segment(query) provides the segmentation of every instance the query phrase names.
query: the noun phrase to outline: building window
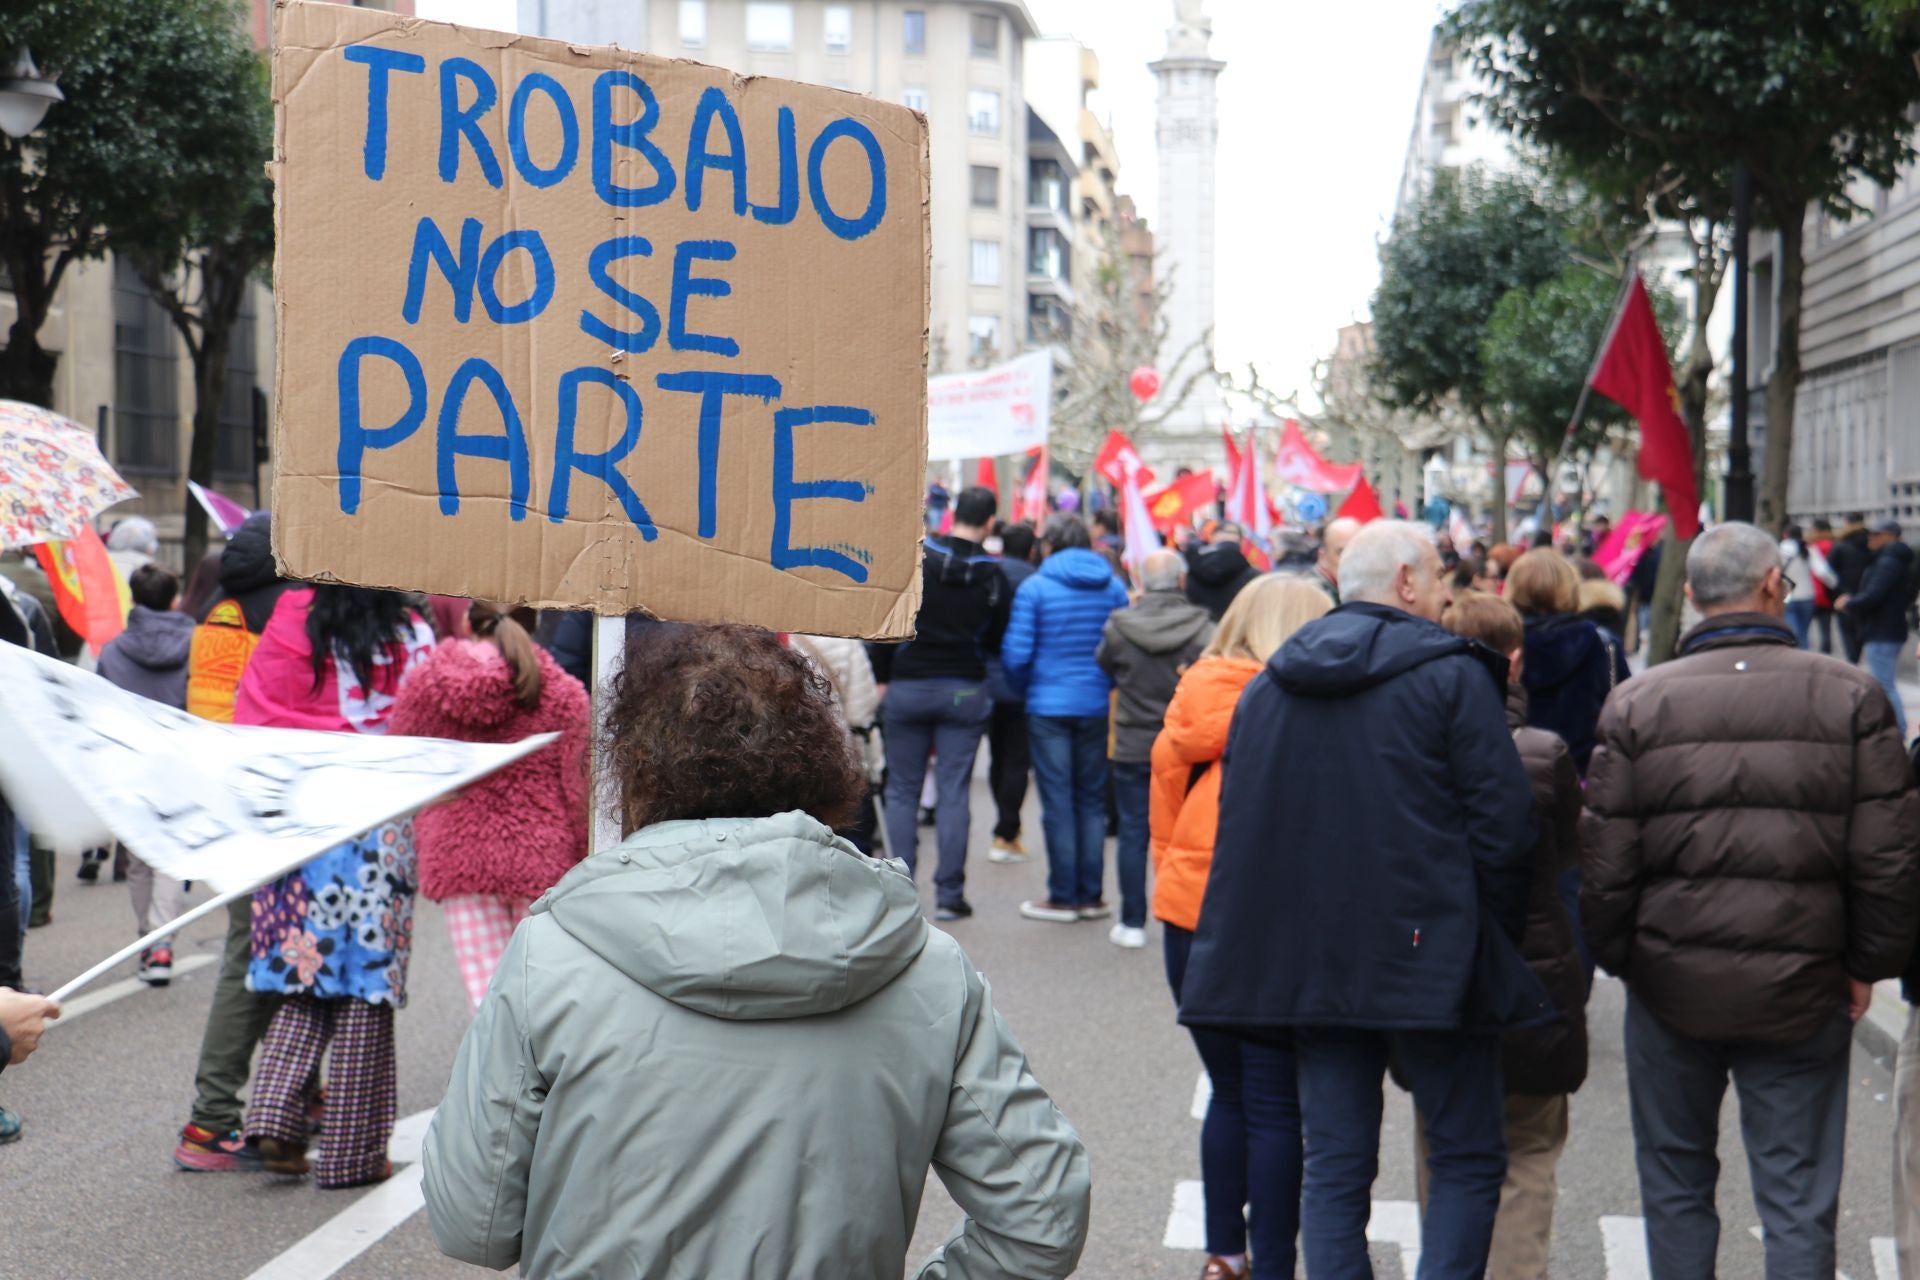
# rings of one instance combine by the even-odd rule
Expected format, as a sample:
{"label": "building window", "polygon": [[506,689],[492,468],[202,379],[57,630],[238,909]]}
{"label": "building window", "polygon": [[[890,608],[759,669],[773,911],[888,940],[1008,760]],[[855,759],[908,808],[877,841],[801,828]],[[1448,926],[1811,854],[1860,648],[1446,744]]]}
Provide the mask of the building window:
{"label": "building window", "polygon": [[1032,161],[1029,168],[1029,208],[1051,210],[1066,214],[1070,208],[1070,189],[1069,180],[1063,167],[1053,159],[1041,158]]}
{"label": "building window", "polygon": [[999,33],[1000,23],[998,15],[989,13],[974,13],[971,17],[971,51],[974,56],[985,57],[999,57]]}
{"label": "building window", "polygon": [[844,4],[829,4],[824,11],[824,42],[827,53],[846,53],[850,50],[852,35],[852,7]]}
{"label": "building window", "polygon": [[1063,283],[1068,279],[1068,249],[1064,239],[1057,230],[1050,228],[1032,228],[1029,233],[1028,252],[1028,270],[1030,275],[1048,278]]}
{"label": "building window", "polygon": [[970,284],[996,287],[1001,282],[1000,265],[1000,241],[987,239],[976,239],[971,241]]}
{"label": "building window", "polygon": [[906,86],[902,92],[902,104],[910,108],[924,113],[927,109],[927,89],[923,86]]}
{"label": "building window", "polygon": [[114,259],[115,380],[114,423],[116,427],[115,461],[127,471],[168,473],[177,469],[179,437],[178,402],[178,351],[167,314],[125,258]]}
{"label": "building window", "polygon": [[999,354],[1000,317],[992,315],[977,315],[969,315],[968,325],[970,358],[976,360],[991,360]]}
{"label": "building window", "polygon": [[791,3],[753,2],[746,5],[746,39],[749,50],[768,52],[787,52],[793,48],[793,11]]}
{"label": "building window", "polygon": [[679,40],[683,47],[701,47],[707,42],[707,21],[706,0],[679,0]]}
{"label": "building window", "polygon": [[971,181],[971,203],[974,208],[997,209],[999,205],[999,172],[998,167],[975,165],[970,167]]}
{"label": "building window", "polygon": [[920,56],[926,53],[926,16],[924,10],[906,10],[903,16],[903,41],[904,53],[911,56]]}
{"label": "building window", "polygon": [[255,346],[256,311],[253,290],[249,288],[244,295],[230,337],[225,386],[221,406],[215,453],[215,473],[218,478],[241,480],[248,484],[255,483],[254,406],[257,390],[257,362]]}
{"label": "building window", "polygon": [[997,91],[975,89],[968,92],[968,113],[971,133],[977,136],[998,136],[1000,129],[1000,95]]}

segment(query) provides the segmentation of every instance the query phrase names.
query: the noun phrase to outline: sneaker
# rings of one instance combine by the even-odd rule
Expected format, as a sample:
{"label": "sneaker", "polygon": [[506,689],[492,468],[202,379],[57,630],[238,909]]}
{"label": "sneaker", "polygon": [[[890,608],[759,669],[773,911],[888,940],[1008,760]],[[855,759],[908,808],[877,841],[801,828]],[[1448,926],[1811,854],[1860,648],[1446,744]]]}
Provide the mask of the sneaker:
{"label": "sneaker", "polygon": [[76,876],[80,881],[91,884],[98,881],[101,862],[84,853]]}
{"label": "sneaker", "polygon": [[921,807],[918,812],[918,823],[919,827],[931,828],[936,825],[936,817],[934,808]]}
{"label": "sneaker", "polygon": [[185,1171],[202,1172],[257,1172],[263,1167],[260,1152],[248,1144],[238,1129],[220,1133],[189,1123],[181,1132],[181,1139],[173,1157],[176,1166]]}
{"label": "sneaker", "polygon": [[1115,945],[1125,949],[1141,949],[1147,946],[1147,934],[1144,928],[1127,926],[1123,924],[1116,924],[1110,932],[1109,939]]}
{"label": "sneaker", "polygon": [[1223,1258],[1216,1256],[1212,1256],[1208,1258],[1199,1280],[1242,1280],[1246,1275],[1245,1268],[1236,1269]]}
{"label": "sneaker", "polygon": [[164,987],[170,983],[173,958],[170,947],[165,944],[158,944],[142,954],[138,976],[140,980],[157,987]]}
{"label": "sneaker", "polygon": [[19,1140],[22,1133],[21,1123],[17,1115],[0,1106],[0,1146]]}
{"label": "sneaker", "polygon": [[987,857],[991,862],[1002,864],[1017,864],[1029,862],[1030,856],[1018,840],[994,838]]}
{"label": "sneaker", "polygon": [[970,905],[963,899],[958,899],[948,903],[938,904],[934,917],[938,921],[948,922],[969,919],[974,913]]}
{"label": "sneaker", "polygon": [[1112,915],[1113,909],[1103,898],[1093,903],[1081,906],[1076,909],[1077,919],[1084,921],[1096,920]]}
{"label": "sneaker", "polygon": [[1082,918],[1076,908],[1056,903],[1050,900],[1029,900],[1022,903],[1019,910],[1023,917],[1034,920],[1061,923],[1073,923]]}

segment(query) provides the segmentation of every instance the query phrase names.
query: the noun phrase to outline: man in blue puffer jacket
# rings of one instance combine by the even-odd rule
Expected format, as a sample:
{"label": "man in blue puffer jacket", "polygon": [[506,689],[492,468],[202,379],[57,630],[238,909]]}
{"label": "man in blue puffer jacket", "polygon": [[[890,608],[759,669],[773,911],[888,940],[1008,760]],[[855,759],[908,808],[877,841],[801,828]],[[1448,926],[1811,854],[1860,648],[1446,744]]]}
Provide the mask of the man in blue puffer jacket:
{"label": "man in blue puffer jacket", "polygon": [[1095,661],[1108,616],[1128,604],[1128,594],[1103,558],[1091,550],[1090,532],[1078,517],[1060,515],[1048,525],[1043,540],[1046,556],[1039,570],[1017,591],[1000,658],[1012,689],[1025,692],[1034,772],[1039,793],[1049,870],[1047,899],[1023,903],[1021,913],[1028,918],[1062,923],[1099,918],[1112,913],[1102,894],[1104,876],[1106,748],[1111,680]]}

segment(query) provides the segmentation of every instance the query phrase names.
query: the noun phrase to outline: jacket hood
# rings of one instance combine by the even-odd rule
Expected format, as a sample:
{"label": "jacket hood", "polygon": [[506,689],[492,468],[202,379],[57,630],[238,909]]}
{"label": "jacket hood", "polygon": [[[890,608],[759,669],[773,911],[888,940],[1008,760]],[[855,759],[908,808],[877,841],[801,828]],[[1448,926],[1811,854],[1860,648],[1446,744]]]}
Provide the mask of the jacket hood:
{"label": "jacket hood", "polygon": [[706,819],[655,824],[579,864],[533,906],[614,968],[666,1000],[703,1014],[735,1020],[785,1019],[831,1013],[858,1003],[892,983],[918,956],[929,936],[914,884],[901,862],[869,860],[803,812],[791,812],[758,819]]}
{"label": "jacket hood", "polygon": [[1230,542],[1210,545],[1189,560],[1189,575],[1208,587],[1220,587],[1230,584],[1251,567],[1239,544]]}
{"label": "jacket hood", "polygon": [[1590,620],[1578,615],[1569,614],[1527,619],[1523,680],[1529,690],[1553,688],[1563,684],[1590,669],[1592,664],[1606,661],[1604,641],[1597,626]]}
{"label": "jacket hood", "polygon": [[1483,663],[1504,691],[1506,660],[1483,646],[1401,610],[1371,603],[1349,603],[1299,629],[1268,662],[1268,673],[1288,692],[1310,697],[1339,698],[1362,692],[1426,663],[1463,653]]}
{"label": "jacket hood", "polygon": [[1095,552],[1081,548],[1068,548],[1052,553],[1042,563],[1038,571],[1040,575],[1068,586],[1081,589],[1102,588],[1113,579],[1113,572],[1107,561]]}
{"label": "jacket hood", "polygon": [[174,671],[187,664],[195,626],[192,617],[173,611],[158,611],[136,604],[130,612],[125,629],[118,639],[117,651],[142,667],[158,671]]}
{"label": "jacket hood", "polygon": [[1111,614],[1111,623],[1121,637],[1148,654],[1177,653],[1205,633],[1211,625],[1211,618],[1205,609],[1191,603],[1178,591],[1148,593],[1130,607]]}
{"label": "jacket hood", "polygon": [[251,517],[233,534],[222,554],[219,571],[220,586],[229,596],[236,595],[273,583],[278,577],[271,546],[269,518],[263,513]]}

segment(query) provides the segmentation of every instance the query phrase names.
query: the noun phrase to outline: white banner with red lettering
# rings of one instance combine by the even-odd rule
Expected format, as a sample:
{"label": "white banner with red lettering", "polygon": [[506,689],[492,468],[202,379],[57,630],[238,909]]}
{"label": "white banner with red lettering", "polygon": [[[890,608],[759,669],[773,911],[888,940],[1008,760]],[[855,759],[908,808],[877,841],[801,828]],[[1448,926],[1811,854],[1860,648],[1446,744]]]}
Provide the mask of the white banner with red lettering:
{"label": "white banner with red lettering", "polygon": [[928,434],[930,462],[1020,454],[1047,443],[1050,427],[1052,354],[1042,349],[993,368],[930,378],[928,386]]}

